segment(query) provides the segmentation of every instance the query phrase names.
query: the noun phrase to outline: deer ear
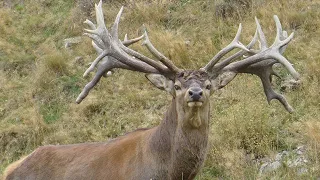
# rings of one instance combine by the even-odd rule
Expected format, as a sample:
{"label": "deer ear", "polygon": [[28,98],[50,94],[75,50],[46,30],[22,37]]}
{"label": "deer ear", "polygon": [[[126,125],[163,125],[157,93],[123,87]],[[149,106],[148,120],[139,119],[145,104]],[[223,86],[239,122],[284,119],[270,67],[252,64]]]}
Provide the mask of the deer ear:
{"label": "deer ear", "polygon": [[162,75],[158,74],[147,74],[145,75],[146,77],[153,85],[162,90],[164,90],[170,93],[171,94],[172,94],[174,86],[174,85],[173,81],[169,79]]}

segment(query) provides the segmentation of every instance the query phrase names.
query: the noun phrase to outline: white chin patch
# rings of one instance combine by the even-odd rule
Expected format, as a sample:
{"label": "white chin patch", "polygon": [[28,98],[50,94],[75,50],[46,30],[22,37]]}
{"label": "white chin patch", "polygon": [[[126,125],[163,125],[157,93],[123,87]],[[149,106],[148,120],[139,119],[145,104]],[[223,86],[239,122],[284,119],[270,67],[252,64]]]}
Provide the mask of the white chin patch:
{"label": "white chin patch", "polygon": [[198,107],[202,106],[203,103],[201,102],[188,102],[188,106],[191,107]]}

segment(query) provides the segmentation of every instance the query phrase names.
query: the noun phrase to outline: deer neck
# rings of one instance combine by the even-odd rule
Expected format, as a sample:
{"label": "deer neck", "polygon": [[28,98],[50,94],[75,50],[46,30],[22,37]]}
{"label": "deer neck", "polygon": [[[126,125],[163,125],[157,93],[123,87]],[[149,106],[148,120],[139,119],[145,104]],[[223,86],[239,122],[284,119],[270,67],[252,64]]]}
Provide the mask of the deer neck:
{"label": "deer neck", "polygon": [[159,159],[169,167],[169,174],[172,174],[173,178],[171,179],[178,179],[182,177],[188,178],[194,176],[198,171],[203,163],[204,159],[205,159],[208,141],[208,131],[209,127],[208,123],[209,119],[209,114],[210,104],[205,104],[204,106],[191,108],[178,105],[177,100],[173,98],[170,108],[167,110],[165,118],[157,128],[152,139],[152,148],[157,152]]}

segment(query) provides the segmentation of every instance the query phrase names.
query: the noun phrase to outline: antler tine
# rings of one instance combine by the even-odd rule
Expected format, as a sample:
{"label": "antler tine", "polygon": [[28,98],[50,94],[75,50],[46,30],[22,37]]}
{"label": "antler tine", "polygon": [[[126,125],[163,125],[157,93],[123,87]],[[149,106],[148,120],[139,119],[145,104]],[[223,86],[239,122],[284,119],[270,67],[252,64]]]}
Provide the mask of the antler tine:
{"label": "antler tine", "polygon": [[104,17],[102,9],[102,0],[100,0],[98,4],[99,5],[95,4],[96,18],[97,24],[99,28],[99,26],[106,29],[105,26],[106,28],[105,24]]}
{"label": "antler tine", "polygon": [[183,71],[177,67],[173,64],[171,60],[170,60],[162,54],[154,47],[149,38],[147,32],[147,31],[145,27],[144,34],[144,38],[143,45],[145,45],[150,52],[160,61],[165,65],[172,71],[174,72],[178,72]]}
{"label": "antler tine", "polygon": [[[297,81],[299,79],[299,75],[293,67],[292,64],[281,54],[284,52],[285,48],[292,39],[294,34],[293,32],[288,38],[286,31],[282,31],[282,28],[279,20],[277,16],[274,17],[276,24],[277,29],[277,33],[274,44],[268,47],[266,39],[261,27],[257,18],[255,18],[256,23],[257,27],[256,32],[259,36],[260,48],[259,50],[250,50],[251,56],[245,58],[238,61],[227,64],[232,61],[228,58],[216,65],[213,69],[217,71],[212,73],[216,74],[215,81],[217,88],[221,88],[228,84],[229,82],[233,80],[237,73],[246,73],[253,74],[257,75],[261,79],[266,96],[269,103],[273,99],[279,100],[288,112],[293,112],[293,108],[291,107],[283,96],[277,93],[272,89],[271,85],[272,75],[278,76],[273,70],[272,68],[275,63],[281,63]],[[239,52],[235,54],[240,54],[243,52]],[[253,46],[250,42],[249,44]]]}
{"label": "antler tine", "polygon": [[120,20],[123,10],[124,7],[122,6],[119,11],[117,15],[114,23],[111,29],[111,36],[114,37],[115,40],[119,40],[118,35],[118,28]]}
{"label": "antler tine", "polygon": [[132,39],[128,39],[127,35],[126,33],[124,40],[123,42],[122,40],[122,44],[126,46],[128,46],[137,42],[144,38],[144,35],[142,35],[139,37]]}
{"label": "antler tine", "polygon": [[276,45],[274,44],[279,44],[281,39],[283,39],[282,32],[282,27],[279,19],[278,16],[274,15],[274,17],[273,17],[276,24],[276,31],[277,29],[276,34],[276,36],[274,42],[272,46]]}
{"label": "antler tine", "polygon": [[[277,15],[274,15],[273,17],[276,24],[277,33],[276,37],[272,46],[274,46],[278,44],[283,40],[285,40],[288,36],[287,32],[282,30],[282,26],[280,21]],[[280,50],[281,55],[285,50],[287,46],[286,44],[285,46],[283,46]]]}
{"label": "antler tine", "polygon": [[275,75],[274,71],[272,69],[272,64],[267,70],[263,70],[265,75],[264,76],[262,72],[259,76],[263,85],[265,95],[266,95],[269,105],[272,99],[276,99],[284,106],[287,111],[291,113],[294,111],[290,104],[287,102],[286,98],[282,95],[277,93],[272,89],[271,80],[272,75]]}
{"label": "antler tine", "polygon": [[83,77],[85,77],[91,72],[92,72],[101,59],[102,59],[109,53],[106,51],[102,51],[98,57],[92,62],[94,63],[91,63],[90,67],[87,69],[83,75]]}
{"label": "antler tine", "polygon": [[[96,40],[93,40],[92,43],[92,45],[99,55],[93,62],[90,66],[85,72],[83,76],[83,77],[87,77],[90,72],[92,72],[100,61],[102,59],[107,55],[107,51],[103,51],[101,47],[98,46],[102,46],[101,43],[97,43]],[[137,42],[143,38],[143,35],[137,38],[131,39],[130,40],[126,39],[126,40],[122,42],[125,46],[128,46],[132,44]],[[93,36],[95,35],[87,34],[85,35],[89,36]],[[96,39],[98,37],[92,37],[92,39]]]}
{"label": "antler tine", "polygon": [[100,62],[98,69],[95,75],[91,81],[84,87],[82,91],[79,95],[76,100],[76,103],[81,103],[83,99],[87,96],[92,88],[100,81],[101,77],[105,75],[105,73],[115,68],[119,68],[131,70],[135,70],[132,68],[122,63],[111,57],[105,56],[102,61],[103,62]]}
{"label": "antler tine", "polygon": [[163,74],[171,78],[172,76],[175,72],[170,70],[165,66],[162,64],[139,53],[121,44],[120,45],[122,49],[122,50],[134,57],[154,67],[162,74]]}
{"label": "antler tine", "polygon": [[96,26],[92,23],[93,22],[87,19],[83,22],[88,25],[90,25],[88,26],[92,29],[96,29]]}
{"label": "antler tine", "polygon": [[93,41],[92,41],[92,45],[98,54],[100,54],[104,51]]}
{"label": "antler tine", "polygon": [[[219,72],[222,68],[226,66],[234,60],[239,58],[243,56],[247,53],[249,53],[245,50],[241,50],[227,58],[222,61],[218,63],[212,68],[211,73],[213,77],[214,76],[218,74],[213,74],[212,72]],[[246,47],[250,50],[251,54],[253,50],[251,48],[254,46],[258,39],[258,31],[256,30],[254,35],[252,39],[248,45]]]}
{"label": "antler tine", "polygon": [[285,46],[290,42],[293,37],[294,33],[292,33],[288,38],[278,45],[280,46],[277,47],[278,52],[276,52],[272,54],[271,53],[271,58],[278,60],[278,62],[279,62],[283,65],[284,65],[286,69],[287,69],[294,79],[299,80],[300,76],[298,72],[296,72],[296,71],[293,67],[291,63],[283,56],[280,53],[281,48]]}
{"label": "antler tine", "polygon": [[256,16],[255,18],[256,26],[257,26],[256,28],[259,36],[260,48],[261,52],[262,51],[268,48],[268,46],[267,41],[263,32],[260,24],[258,19],[257,18]]}
{"label": "antler tine", "polygon": [[98,35],[87,33],[83,33],[83,35],[88,37],[91,38],[94,43],[101,49],[105,49],[105,46],[103,41]]}
{"label": "antler tine", "polygon": [[211,72],[215,64],[225,55],[231,51],[235,48],[239,48],[244,50],[246,51],[250,51],[239,41],[242,28],[242,26],[240,22],[239,27],[237,33],[235,37],[232,42],[216,54],[204,68],[201,68],[208,72]]}
{"label": "antler tine", "polygon": [[[119,47],[122,47],[122,43],[120,41],[118,37],[118,26],[122,12],[123,12],[123,6],[120,10],[113,25],[111,30],[111,34],[109,34],[106,28],[102,26],[105,23],[100,20],[103,19],[102,5],[101,1],[98,3],[100,4],[96,6],[97,21],[101,24],[98,24],[98,28],[94,30],[84,30],[88,32],[86,35],[91,34],[90,38],[94,38],[92,39],[96,41],[94,42],[103,42],[104,48],[106,52],[106,55],[112,56],[124,64],[131,66],[136,70],[146,72],[144,71],[157,72],[157,67],[149,66],[148,61],[144,62],[138,61],[141,59],[135,59],[123,52],[123,50]],[[101,58],[100,58],[96,61],[99,62],[99,59],[101,60]],[[92,36],[92,34],[96,35],[98,36]],[[99,41],[99,38],[103,40]]]}
{"label": "antler tine", "polygon": [[91,21],[87,20],[85,22],[91,29],[85,29],[86,33],[83,34],[92,39],[92,44],[93,46],[99,54],[97,58],[93,62],[87,70],[85,71],[84,76],[86,76],[98,66],[98,70],[94,77],[84,88],[75,102],[79,103],[86,97],[91,89],[98,83],[101,78],[106,72],[111,70],[115,68],[119,68],[142,72],[145,73],[153,73],[162,74],[168,77],[172,77],[172,75],[176,73],[168,67],[164,66],[167,64],[162,64],[139,53],[127,47],[126,47],[142,39],[145,35],[129,40],[125,36],[125,40],[121,42],[118,37],[118,28],[122,12],[123,12],[123,6],[119,11],[110,32],[110,34],[105,26],[104,17],[102,9],[102,1],[100,1],[98,5],[95,5],[97,25],[94,25]]}
{"label": "antler tine", "polygon": [[[137,58],[143,62],[148,64],[150,65],[159,71],[161,73],[170,76],[171,74],[172,73],[168,72],[167,68],[160,64],[153,60],[137,52],[126,47],[121,43],[120,42],[118,38],[118,27],[122,12],[123,12],[123,6],[122,6],[115,20],[115,22],[113,26],[112,25],[111,33],[112,37],[114,37],[115,41],[117,38],[118,42],[118,47],[119,47],[127,53]],[[166,66],[171,70],[169,65],[168,67],[167,64],[164,63],[165,66]],[[146,36],[144,35],[143,34],[141,40],[144,37]],[[127,64],[128,63],[122,62],[123,63]],[[122,60],[120,59],[119,59],[120,61]],[[163,63],[162,60],[161,62]]]}
{"label": "antler tine", "polygon": [[[263,34],[261,28],[257,23],[260,40],[262,43],[260,52],[254,55],[244,59],[243,60],[232,63],[225,67],[227,70],[228,68],[235,69],[241,69],[255,63],[257,63],[263,60],[270,59],[274,59],[285,66],[286,68],[295,79],[299,79],[299,75],[295,70],[292,65],[286,58],[281,55],[280,50],[283,46],[285,46],[292,40],[294,33],[292,33],[289,37],[284,40],[279,42],[279,43],[264,50],[264,43],[263,43],[265,39]],[[262,38],[264,38],[264,39],[260,39]]]}

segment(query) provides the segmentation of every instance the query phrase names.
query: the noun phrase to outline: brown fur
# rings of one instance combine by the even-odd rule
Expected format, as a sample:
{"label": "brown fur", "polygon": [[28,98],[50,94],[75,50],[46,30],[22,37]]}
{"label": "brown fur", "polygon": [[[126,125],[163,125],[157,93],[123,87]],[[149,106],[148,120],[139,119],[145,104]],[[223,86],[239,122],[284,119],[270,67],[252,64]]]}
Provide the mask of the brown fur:
{"label": "brown fur", "polygon": [[5,180],[8,175],[9,174],[10,174],[17,168],[21,165],[21,162],[25,160],[27,156],[22,157],[20,160],[19,160],[9,165],[4,172],[3,179],[4,180]]}
{"label": "brown fur", "polygon": [[8,167],[4,180],[11,180],[22,179],[29,180],[33,179],[60,180],[67,179],[65,180],[94,179],[98,180],[111,179],[133,179],[158,180],[167,179],[171,180],[192,179],[196,176],[202,165],[206,156],[208,137],[209,103],[208,99],[210,94],[209,92],[204,92],[203,102],[203,106],[197,107],[189,107],[185,101],[189,98],[185,95],[190,86],[198,86],[203,88],[205,85],[206,78],[202,79],[202,75],[192,72],[186,78],[186,75],[179,77],[176,81],[183,85],[182,89],[175,92],[171,105],[167,111],[164,119],[159,126],[149,129],[141,129],[117,138],[107,143],[87,143],[70,145],[48,146],[40,147],[28,156]]}

